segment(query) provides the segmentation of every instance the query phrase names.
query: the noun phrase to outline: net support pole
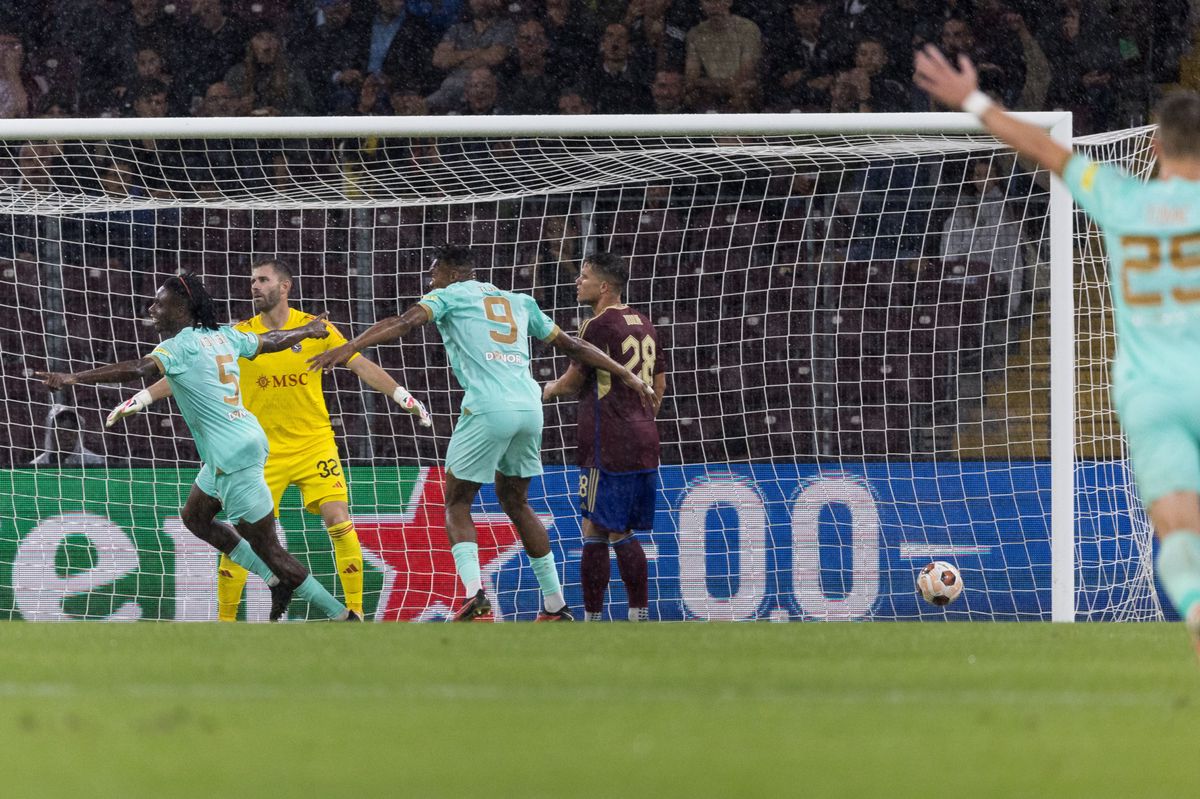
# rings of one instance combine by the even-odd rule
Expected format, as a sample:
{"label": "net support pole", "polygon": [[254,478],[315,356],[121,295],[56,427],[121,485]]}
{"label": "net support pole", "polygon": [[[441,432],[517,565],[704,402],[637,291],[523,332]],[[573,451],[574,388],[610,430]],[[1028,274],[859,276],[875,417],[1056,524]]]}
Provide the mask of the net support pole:
{"label": "net support pole", "polygon": [[[1075,316],[1073,240],[1073,202],[1066,186],[1058,178],[1051,178],[1049,217],[1050,237],[1050,444],[1051,466],[1051,620],[1057,622],[1073,622],[1076,616],[1075,599],[1076,562],[1075,549],[1075,374]],[[1049,129],[1051,136],[1069,149],[1072,144],[1072,120],[1068,115]]]}

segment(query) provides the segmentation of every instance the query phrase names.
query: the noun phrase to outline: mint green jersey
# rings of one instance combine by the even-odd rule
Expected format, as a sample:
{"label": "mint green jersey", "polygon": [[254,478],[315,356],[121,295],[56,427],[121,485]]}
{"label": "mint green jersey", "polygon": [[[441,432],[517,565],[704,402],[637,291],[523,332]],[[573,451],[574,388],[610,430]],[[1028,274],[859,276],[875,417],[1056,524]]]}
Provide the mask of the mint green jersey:
{"label": "mint green jersey", "polygon": [[419,304],[426,308],[442,336],[454,374],[465,391],[463,413],[483,413],[508,410],[541,410],[541,390],[530,373],[529,335],[549,342],[560,330],[529,295],[503,291],[488,283],[471,280],[458,282],[426,294]]}
{"label": "mint green jersey", "polygon": [[261,344],[257,335],[225,326],[216,330],[188,328],[159,344],[149,356],[161,366],[203,462],[215,468],[218,474],[227,474],[265,461],[268,448],[266,436],[258,421],[242,404],[240,396],[238,358],[254,358]]}
{"label": "mint green jersey", "polygon": [[1200,182],[1175,179],[1145,182],[1077,154],[1071,156],[1064,173],[1064,180],[1078,204],[1093,218],[1104,234],[1110,266],[1110,283],[1118,345],[1114,366],[1114,396],[1120,401],[1123,390],[1137,382],[1173,385],[1183,382],[1200,384],[1196,358],[1200,348]]}

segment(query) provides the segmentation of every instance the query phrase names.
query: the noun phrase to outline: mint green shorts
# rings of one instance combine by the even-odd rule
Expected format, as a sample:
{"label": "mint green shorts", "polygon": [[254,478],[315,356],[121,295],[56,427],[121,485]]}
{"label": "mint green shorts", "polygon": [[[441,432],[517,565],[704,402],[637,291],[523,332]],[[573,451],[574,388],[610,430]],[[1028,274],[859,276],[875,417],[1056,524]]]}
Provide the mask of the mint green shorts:
{"label": "mint green shorts", "polygon": [[494,482],[496,473],[514,477],[533,477],[543,473],[540,454],[543,422],[543,412],[539,410],[493,412],[478,414],[466,414],[460,417],[451,436],[446,459],[446,469],[459,479],[481,484]]}
{"label": "mint green shorts", "polygon": [[220,500],[225,517],[233,524],[243,521],[252,523],[274,513],[274,502],[264,476],[264,463],[259,463],[227,474],[217,474],[214,468],[205,462],[196,478],[195,485],[206,495]]}
{"label": "mint green shorts", "polygon": [[1179,491],[1200,492],[1200,399],[1195,391],[1171,390],[1161,386],[1147,385],[1121,392],[1116,404],[1121,425],[1128,442],[1132,467],[1140,498],[1147,508],[1156,500],[1168,494]]}

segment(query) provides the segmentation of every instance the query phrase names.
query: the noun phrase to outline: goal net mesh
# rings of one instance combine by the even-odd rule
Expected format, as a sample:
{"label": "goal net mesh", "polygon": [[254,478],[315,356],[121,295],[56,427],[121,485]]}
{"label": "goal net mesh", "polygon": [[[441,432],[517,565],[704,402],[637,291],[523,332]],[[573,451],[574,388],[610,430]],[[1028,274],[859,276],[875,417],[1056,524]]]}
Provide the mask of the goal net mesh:
{"label": "goal net mesh", "polygon": [[[627,303],[647,313],[658,328],[668,368],[667,398],[660,413],[663,464],[655,529],[642,535],[649,562],[652,619],[1048,619],[1050,614],[1049,182],[988,137],[967,135],[797,135],[725,137],[63,141],[7,144],[0,154],[0,617],[37,619],[112,618],[212,619],[215,615],[216,556],[184,529],[178,514],[199,464],[192,440],[171,400],[105,430],[104,415],[139,386],[81,387],[51,395],[32,374],[142,357],[157,343],[145,310],[163,279],[182,270],[201,275],[231,322],[250,317],[249,270],[260,258],[282,258],[294,271],[293,306],[329,317],[348,337],[414,303],[426,289],[431,247],[448,242],[474,248],[482,280],[532,296],[568,332],[591,312],[576,301],[574,281],[587,254],[610,249],[630,257]],[[430,406],[435,426],[427,431],[343,368],[325,376],[325,390],[364,554],[366,611],[373,619],[440,620],[462,598],[443,530],[442,465],[461,397],[435,327],[365,353]],[[1113,339],[1103,253],[1094,230],[1077,215],[1077,609],[1081,619],[1144,619],[1161,614],[1151,582],[1148,526],[1138,507],[1106,386]],[[546,474],[531,485],[531,506],[546,520],[571,608],[581,609],[574,400],[547,405],[543,449]],[[485,584],[502,620],[532,618],[540,601],[534,574],[490,488],[475,506]],[[293,486],[282,497],[279,534],[328,588],[342,596],[328,537]],[[934,558],[957,564],[967,590],[945,610],[924,604],[915,590],[915,571]],[[1144,173],[1151,168],[1146,129],[1081,141],[1093,156]],[[566,360],[535,341],[532,374],[543,384],[566,370]],[[248,619],[265,618],[268,592],[252,576],[240,611]],[[625,618],[625,593],[614,563],[605,617]],[[286,391],[302,376],[278,374],[261,390]]]}

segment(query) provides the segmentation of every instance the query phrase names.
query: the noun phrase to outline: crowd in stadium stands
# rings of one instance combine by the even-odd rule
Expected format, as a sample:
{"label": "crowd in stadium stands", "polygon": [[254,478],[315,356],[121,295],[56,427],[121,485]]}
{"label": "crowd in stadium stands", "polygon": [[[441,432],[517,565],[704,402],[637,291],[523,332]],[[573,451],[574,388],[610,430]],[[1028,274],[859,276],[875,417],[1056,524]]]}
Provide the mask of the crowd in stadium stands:
{"label": "crowd in stadium stands", "polygon": [[968,53],[978,64],[984,86],[1012,108],[1027,110],[1063,108],[1076,112],[1076,131],[1103,130],[1140,122],[1162,85],[1200,86],[1200,55],[1191,52],[1190,0],[603,0],[210,0],[3,0],[0,4],[0,117],[95,116],[598,113],[745,111],[928,111],[931,101],[911,85],[912,49],[931,41],[950,54]]}
{"label": "crowd in stadium stands", "polygon": [[[662,424],[665,462],[784,457],[924,455],[949,444],[937,432],[955,424],[964,397],[980,408],[988,374],[1004,367],[1033,308],[1031,263],[1045,262],[1044,188],[1005,157],[917,164],[858,164],[851,170],[745,179],[726,197],[720,180],[594,193],[586,210],[563,198],[367,209],[368,223],[342,209],[283,211],[184,207],[48,219],[0,214],[0,296],[17,296],[17,327],[0,324],[0,437],[0,465],[26,463],[43,450],[43,436],[82,428],[92,450],[137,464],[195,456],[154,414],[128,420],[129,436],[101,436],[99,414],[122,398],[113,388],[75,394],[79,412],[56,405],[27,376],[51,357],[46,342],[65,335],[71,361],[81,365],[144,354],[153,333],[137,324],[157,280],[178,268],[200,271],[225,297],[238,298],[236,277],[256,252],[295,259],[301,284],[342,324],[361,323],[355,303],[369,280],[379,316],[420,294],[423,247],[446,242],[487,246],[489,277],[570,318],[576,306],[572,283],[585,247],[612,249],[634,259],[628,301],[649,309],[672,354],[672,385]],[[910,79],[913,48],[927,42],[973,57],[986,88],[1013,109],[1071,109],[1077,133],[1140,125],[1160,92],[1169,84],[1200,89],[1200,47],[1192,50],[1189,0],[511,0],[80,0],[0,0],[0,117],[667,113],[722,111],[838,112],[931,110]],[[339,168],[332,153],[299,156],[201,141],[175,147],[129,142],[8,145],[15,158],[0,159],[0,181],[37,189],[56,184],[92,196],[168,192],[185,201],[222,185],[254,189],[304,169]],[[440,456],[433,439],[392,435],[394,419],[373,413],[353,390],[331,395],[352,460]],[[434,347],[380,354],[436,412],[451,413],[453,384]],[[369,192],[373,165],[420,157],[421,142],[382,142],[355,164],[362,191]],[[460,165],[489,156],[460,141],[441,144],[436,157]],[[561,425],[547,428],[547,451],[562,451]],[[453,192],[460,172],[441,171],[436,188]],[[42,288],[62,278],[61,308]],[[570,403],[550,411],[569,424]]]}

